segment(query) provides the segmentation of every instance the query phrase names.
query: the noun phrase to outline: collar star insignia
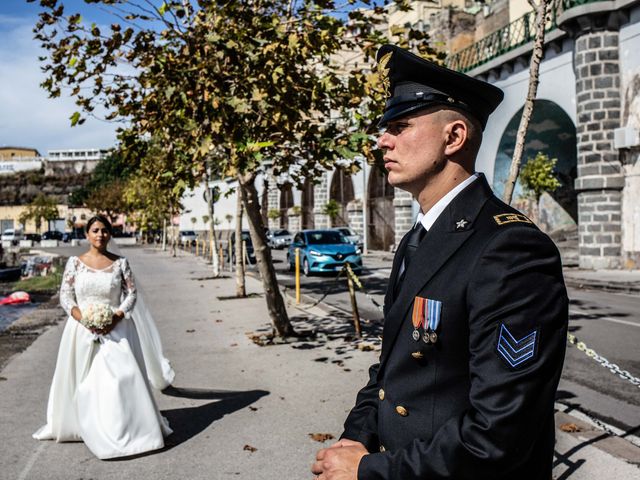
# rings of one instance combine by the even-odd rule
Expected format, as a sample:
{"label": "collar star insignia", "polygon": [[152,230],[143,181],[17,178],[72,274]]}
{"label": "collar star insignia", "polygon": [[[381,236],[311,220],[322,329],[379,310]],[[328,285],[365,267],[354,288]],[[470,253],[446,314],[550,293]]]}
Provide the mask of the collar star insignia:
{"label": "collar star insignia", "polygon": [[456,223],[456,229],[464,229],[468,222],[467,220],[463,219],[462,219],[457,222]]}

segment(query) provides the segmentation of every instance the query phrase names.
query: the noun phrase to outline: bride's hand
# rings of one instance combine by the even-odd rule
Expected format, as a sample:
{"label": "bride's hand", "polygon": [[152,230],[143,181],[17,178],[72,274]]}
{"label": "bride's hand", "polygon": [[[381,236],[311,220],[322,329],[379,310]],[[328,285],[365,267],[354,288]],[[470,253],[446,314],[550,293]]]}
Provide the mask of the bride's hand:
{"label": "bride's hand", "polygon": [[122,311],[119,310],[115,312],[114,313],[112,317],[112,323],[108,326],[98,332],[99,334],[104,335],[108,334],[117,324],[117,323],[123,319],[125,315]]}

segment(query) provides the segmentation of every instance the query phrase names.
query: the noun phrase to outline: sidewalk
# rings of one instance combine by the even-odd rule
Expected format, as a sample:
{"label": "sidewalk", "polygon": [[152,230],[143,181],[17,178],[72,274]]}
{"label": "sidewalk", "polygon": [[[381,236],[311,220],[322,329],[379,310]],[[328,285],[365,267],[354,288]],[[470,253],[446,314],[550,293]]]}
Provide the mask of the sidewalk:
{"label": "sidewalk", "polygon": [[[640,270],[586,270],[572,267],[564,268],[564,275],[567,286],[582,289],[602,290],[606,291],[624,293],[640,293]],[[389,262],[389,267],[394,258],[392,252],[370,250],[365,257],[365,263],[368,258],[375,262]]]}
{"label": "sidewalk", "polygon": [[[362,347],[347,339],[352,329],[349,316],[338,313],[329,314],[320,309],[300,310],[289,304],[289,312],[297,330],[318,329],[315,337],[260,347],[249,338],[271,330],[260,282],[247,276],[249,299],[234,299],[235,278],[212,279],[209,268],[202,260],[181,252],[177,258],[153,249],[124,249],[159,327],[167,354],[177,373],[174,389],[156,396],[160,407],[175,429],[164,451],[121,461],[97,461],[82,443],[61,444],[34,441],[30,436],[44,421],[47,396],[63,324],[51,327],[25,351],[14,358],[0,374],[0,421],[2,436],[0,478],[24,480],[29,479],[194,479],[301,480],[313,478],[308,471],[316,450],[326,444],[311,439],[310,433],[340,435],[343,421],[367,375],[367,369],[379,354],[375,332],[364,328],[371,336]],[[627,459],[640,450],[617,438],[610,439],[580,420],[559,412],[558,424],[575,423],[576,433],[558,431],[556,479],[587,480],[640,479],[640,469],[615,456],[625,449]],[[606,442],[617,442],[612,448]]]}

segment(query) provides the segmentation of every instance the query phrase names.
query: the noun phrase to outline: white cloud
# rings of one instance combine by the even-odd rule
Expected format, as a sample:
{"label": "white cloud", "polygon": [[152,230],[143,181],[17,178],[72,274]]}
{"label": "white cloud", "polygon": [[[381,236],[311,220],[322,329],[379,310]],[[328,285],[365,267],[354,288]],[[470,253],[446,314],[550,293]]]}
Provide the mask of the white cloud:
{"label": "white cloud", "polygon": [[69,148],[108,148],[114,146],[116,125],[90,118],[82,125],[71,128],[69,117],[78,109],[72,98],[64,97],[54,99],[48,98],[47,92],[38,85],[46,78],[41,71],[38,56],[44,55],[38,42],[34,40],[32,31],[34,18],[0,15],[0,95],[0,146],[6,145],[30,147],[38,149],[42,155],[46,155],[47,150]]}

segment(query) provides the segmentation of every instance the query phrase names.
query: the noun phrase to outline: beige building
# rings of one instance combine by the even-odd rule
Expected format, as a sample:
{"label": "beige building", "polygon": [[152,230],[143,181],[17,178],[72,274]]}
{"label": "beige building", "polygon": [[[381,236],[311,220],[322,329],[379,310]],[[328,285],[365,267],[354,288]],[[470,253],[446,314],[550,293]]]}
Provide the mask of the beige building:
{"label": "beige building", "polygon": [[[57,207],[59,215],[57,219],[51,223],[51,230],[57,230],[61,232],[71,230],[71,226],[80,227],[84,225],[86,219],[90,218],[93,214],[89,209],[83,208],[74,208],[58,203]],[[19,220],[21,213],[29,207],[25,205],[23,206],[0,206],[0,231],[4,231],[7,229],[22,228],[24,233],[37,233],[36,227],[34,221],[30,221],[24,226],[20,224]],[[43,221],[41,227],[40,234],[50,229],[47,222]]]}
{"label": "beige building", "polygon": [[41,157],[41,156],[37,149],[22,147],[4,146],[0,146],[0,161],[7,160],[12,160],[24,158],[28,158]]}

